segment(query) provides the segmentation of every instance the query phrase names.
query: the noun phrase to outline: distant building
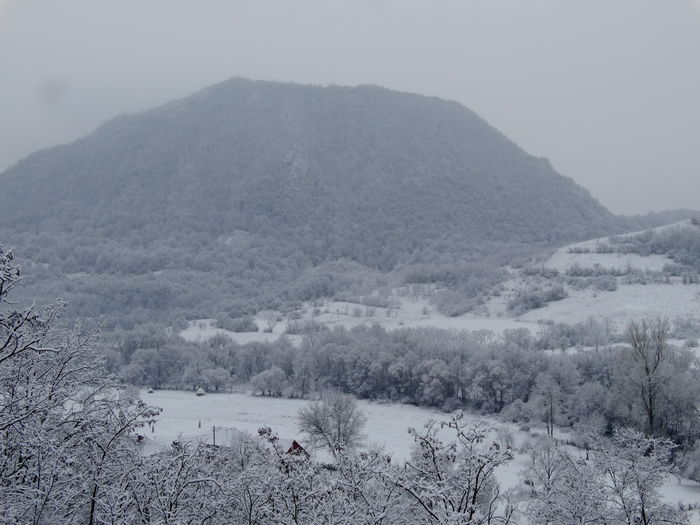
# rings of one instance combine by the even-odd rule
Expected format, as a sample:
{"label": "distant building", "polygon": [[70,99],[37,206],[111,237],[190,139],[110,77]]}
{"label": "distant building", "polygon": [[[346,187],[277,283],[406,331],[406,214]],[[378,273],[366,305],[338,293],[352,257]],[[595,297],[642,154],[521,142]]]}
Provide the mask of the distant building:
{"label": "distant building", "polygon": [[286,453],[288,454],[297,455],[304,455],[309,458],[309,455],[303,447],[295,440],[293,440],[291,445],[289,448]]}

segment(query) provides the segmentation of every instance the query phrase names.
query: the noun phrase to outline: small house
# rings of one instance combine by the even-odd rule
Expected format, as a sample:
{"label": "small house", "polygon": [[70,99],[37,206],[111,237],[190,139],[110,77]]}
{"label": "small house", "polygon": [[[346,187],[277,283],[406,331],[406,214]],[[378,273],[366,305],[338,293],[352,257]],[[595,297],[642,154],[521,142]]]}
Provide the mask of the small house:
{"label": "small house", "polygon": [[303,455],[307,457],[309,457],[309,455],[303,447],[295,440],[293,440],[291,445],[287,451],[286,453],[292,455]]}

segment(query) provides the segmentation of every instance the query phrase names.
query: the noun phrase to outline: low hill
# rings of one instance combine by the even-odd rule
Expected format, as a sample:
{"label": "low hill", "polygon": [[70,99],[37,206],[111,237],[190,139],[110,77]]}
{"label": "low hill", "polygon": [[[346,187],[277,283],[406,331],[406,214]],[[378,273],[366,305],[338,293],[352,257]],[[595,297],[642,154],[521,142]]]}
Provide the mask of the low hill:
{"label": "low hill", "polygon": [[234,79],[203,90],[191,96],[142,113],[118,117],[77,142],[37,152],[0,175],[0,240],[35,265],[26,284],[36,297],[68,296],[73,314],[125,315],[131,319],[170,312],[211,317],[223,310],[233,317],[287,300],[305,300],[333,294],[339,290],[381,284],[385,273],[427,264],[437,267],[496,255],[499,264],[534,245],[549,245],[608,234],[625,226],[572,180],[557,174],[546,160],[529,155],[467,108],[456,103],[374,87],[318,87]]}

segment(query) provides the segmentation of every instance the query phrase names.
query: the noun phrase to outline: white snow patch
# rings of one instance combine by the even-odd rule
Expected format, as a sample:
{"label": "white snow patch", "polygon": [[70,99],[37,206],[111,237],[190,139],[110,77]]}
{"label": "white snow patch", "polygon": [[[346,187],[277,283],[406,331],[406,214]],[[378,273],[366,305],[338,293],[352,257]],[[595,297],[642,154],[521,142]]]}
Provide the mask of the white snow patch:
{"label": "white snow patch", "polygon": [[[259,427],[268,426],[277,433],[283,443],[295,439],[304,445],[304,439],[299,430],[297,412],[309,402],[305,400],[263,397],[239,393],[221,393],[198,397],[194,392],[161,390],[150,394],[142,389],[141,398],[150,405],[162,408],[163,412],[153,429],[145,429],[145,436],[164,446],[169,446],[172,441],[180,438],[211,443],[214,426],[218,427],[233,428],[256,435]],[[365,432],[369,442],[385,447],[398,460],[408,459],[413,441],[407,431],[408,427],[420,428],[430,419],[447,420],[448,416],[440,411],[399,404],[382,404],[359,401],[359,406],[367,418]],[[224,428],[217,428],[218,436],[225,436]],[[226,444],[221,438],[217,436],[217,443]]]}
{"label": "white snow patch", "polygon": [[542,319],[547,319],[574,324],[590,317],[601,319],[607,317],[616,323],[619,328],[625,326],[629,321],[643,317],[654,317],[658,316],[672,320],[678,317],[700,317],[700,285],[662,284],[632,285],[620,285],[615,292],[605,292],[590,290],[568,290],[569,297],[549,304],[542,308],[532,310],[522,315],[520,319],[532,322]]}
{"label": "white snow patch", "polygon": [[[551,257],[544,263],[544,267],[556,269],[563,273],[576,263],[583,268],[592,268],[598,265],[604,268],[624,269],[629,267],[637,270],[662,271],[665,264],[674,262],[669,258],[661,255],[652,255],[644,256],[636,254],[612,253],[596,253],[597,248],[603,246],[615,249],[618,245],[610,239],[628,239],[652,231],[658,233],[673,229],[696,228],[688,221],[682,221],[648,230],[639,231],[608,237],[599,238],[571,244],[557,249]],[[587,251],[590,253],[573,253],[578,251]]]}
{"label": "white snow patch", "polygon": [[612,253],[569,253],[570,246],[559,248],[543,265],[547,268],[552,268],[564,273],[576,264],[582,268],[594,268],[597,266],[607,269],[624,270],[628,268],[646,271],[662,271],[665,265],[674,262],[667,257],[660,255],[655,255],[643,256],[636,254]]}
{"label": "white snow patch", "polygon": [[[467,314],[456,317],[449,317],[437,311],[427,298],[419,298],[392,297],[393,307],[372,307],[356,303],[341,301],[331,301],[319,303],[320,307],[305,303],[297,319],[278,312],[281,321],[269,322],[269,315],[259,314],[254,317],[260,330],[272,328],[272,332],[233,332],[216,327],[215,319],[198,319],[189,322],[188,327],[178,334],[186,340],[192,342],[204,342],[220,334],[226,335],[241,344],[253,341],[260,342],[270,342],[275,341],[286,332],[290,325],[313,321],[324,325],[331,329],[337,325],[350,329],[359,326],[370,326],[376,324],[388,330],[394,330],[404,328],[435,328],[459,331],[477,331],[486,330],[501,336],[505,331],[524,328],[536,335],[542,327],[537,323],[527,320],[497,317],[489,317]],[[299,335],[287,335],[295,345],[299,344],[303,337]]]}
{"label": "white snow patch", "polygon": [[[273,342],[279,339],[283,335],[281,331],[276,331],[271,333],[265,332],[234,332],[216,327],[216,321],[213,319],[200,319],[189,321],[188,327],[178,333],[179,336],[189,342],[200,343],[209,340],[218,335],[225,335],[231,338],[235,342],[239,344],[244,344],[252,342]],[[288,335],[289,339],[296,345],[300,344],[302,337],[295,335]]]}
{"label": "white snow patch", "polygon": [[[437,311],[427,298],[399,297],[393,294],[390,298],[394,307],[372,307],[344,301],[330,301],[317,307],[317,315],[313,315],[314,307],[306,304],[300,322],[313,320],[329,327],[340,326],[350,329],[357,326],[377,324],[388,330],[407,328],[423,328],[428,327],[461,331],[470,331],[487,330],[499,335],[506,330],[525,328],[536,334],[541,327],[536,323],[519,320],[466,314],[455,317],[449,317]],[[284,324],[294,322],[285,317]]]}
{"label": "white snow patch", "polygon": [[[225,444],[232,434],[231,428],[257,435],[258,427],[269,426],[278,435],[283,446],[296,439],[304,446],[304,436],[299,432],[297,416],[298,410],[307,404],[306,400],[260,397],[239,393],[215,394],[199,397],[193,392],[177,391],[158,391],[149,394],[146,390],[141,390],[141,398],[149,404],[164,409],[153,429],[144,429],[149,445],[149,451],[155,452],[159,446],[163,448],[168,447],[173,440],[180,439],[212,443],[213,427],[217,427],[217,444]],[[407,430],[410,426],[420,431],[428,420],[446,421],[450,416],[436,410],[400,404],[381,404],[364,401],[358,401],[359,406],[368,419],[365,431],[368,442],[383,446],[395,461],[403,461],[409,458],[414,442]],[[670,476],[660,490],[663,499],[669,503],[700,504],[700,487],[697,483]],[[513,460],[498,470],[498,477],[504,490],[520,485],[520,473],[527,467],[529,459],[526,453],[515,453]],[[514,425],[501,425],[493,418],[465,415],[471,421],[483,420],[508,429],[514,438],[514,450],[534,435],[516,429]],[[566,433],[556,432],[556,438],[561,439],[566,438]]]}
{"label": "white snow patch", "polygon": [[[451,330],[466,331],[488,330],[496,334],[501,334],[506,330],[521,328],[526,328],[533,332],[538,331],[540,327],[536,323],[526,322],[514,319],[484,317],[466,314],[458,317],[449,317],[436,311],[434,307],[424,300],[402,302],[400,308],[394,309],[378,308],[374,308],[373,316],[368,314],[372,309],[358,304],[338,302],[329,303],[329,312],[320,314],[312,319],[330,327],[337,326],[343,326],[349,329],[355,326],[377,324],[388,330],[393,330],[403,328],[424,328],[428,327]],[[353,314],[356,309],[362,310],[359,316]],[[345,305],[348,305],[348,313],[345,313]]]}

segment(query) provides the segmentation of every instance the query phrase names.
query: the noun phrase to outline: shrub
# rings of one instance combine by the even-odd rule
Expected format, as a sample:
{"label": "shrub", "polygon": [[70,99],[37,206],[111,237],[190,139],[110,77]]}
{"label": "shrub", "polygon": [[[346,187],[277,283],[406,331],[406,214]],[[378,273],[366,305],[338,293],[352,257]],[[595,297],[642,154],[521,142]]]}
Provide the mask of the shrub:
{"label": "shrub", "polygon": [[234,332],[258,332],[258,328],[257,324],[252,316],[247,316],[231,319],[232,318],[223,317],[218,319],[217,326],[220,328]]}
{"label": "shrub", "polygon": [[566,298],[567,294],[562,285],[555,285],[547,289],[529,289],[521,292],[513,299],[508,304],[508,308],[513,314],[518,315],[534,309],[544,307],[547,303],[557,301]]}

